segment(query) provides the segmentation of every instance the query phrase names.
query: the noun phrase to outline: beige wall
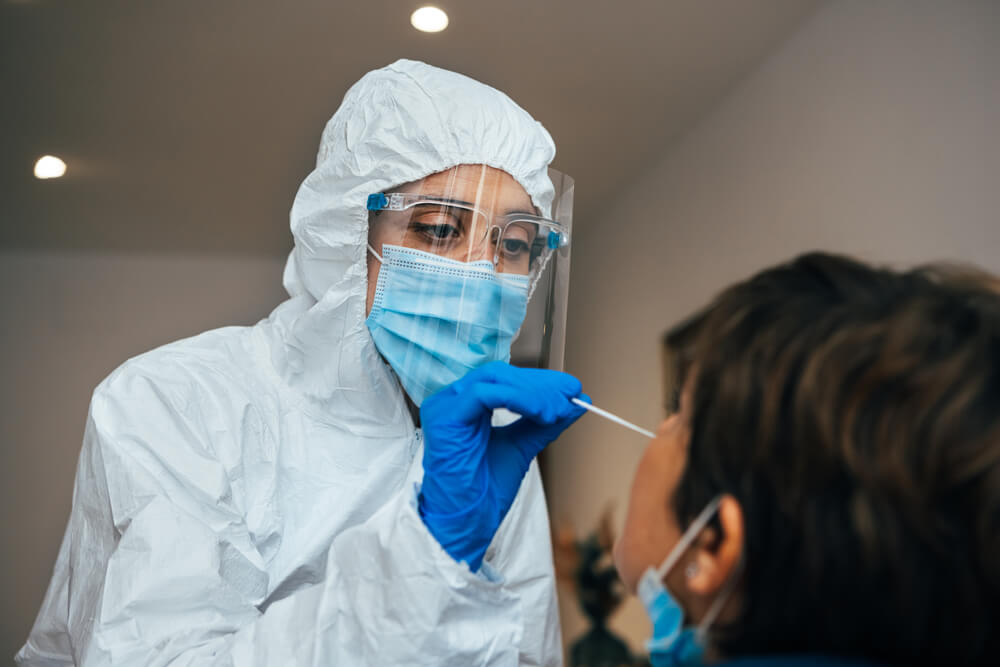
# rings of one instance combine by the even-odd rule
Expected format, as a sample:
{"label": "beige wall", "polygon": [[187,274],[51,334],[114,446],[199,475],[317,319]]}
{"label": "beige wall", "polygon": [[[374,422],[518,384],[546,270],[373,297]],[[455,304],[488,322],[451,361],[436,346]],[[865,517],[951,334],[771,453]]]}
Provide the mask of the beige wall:
{"label": "beige wall", "polygon": [[[1000,2],[895,0],[834,1],[819,12],[648,169],[636,172],[633,186],[597,216],[579,212],[575,235],[566,368],[579,375],[596,403],[650,428],[662,418],[657,338],[663,330],[729,282],[808,249],[836,250],[895,264],[944,258],[973,261],[1000,272]],[[589,415],[550,451],[549,487],[553,518],[569,520],[580,530],[592,527],[606,501],[615,500],[618,527],[624,514],[631,474],[643,448],[641,438]],[[632,601],[615,622],[634,641],[649,635],[640,605]],[[563,605],[564,634],[570,639],[581,631],[581,620],[572,603]]]}
{"label": "beige wall", "polygon": [[0,533],[4,541],[0,559],[0,665],[12,664],[12,656],[26,637],[48,581],[68,515],[74,475],[89,398],[95,385],[125,359],[167,342],[223,325],[254,323],[285,297],[280,282],[282,263],[279,259],[15,253],[0,253],[0,313],[4,313],[0,337],[0,505]]}

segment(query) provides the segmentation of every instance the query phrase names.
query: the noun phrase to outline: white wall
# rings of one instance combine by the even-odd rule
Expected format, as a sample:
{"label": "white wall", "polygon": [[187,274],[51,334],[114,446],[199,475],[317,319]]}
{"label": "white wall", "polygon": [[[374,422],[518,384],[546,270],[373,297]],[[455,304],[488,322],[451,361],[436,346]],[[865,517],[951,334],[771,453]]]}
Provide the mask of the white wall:
{"label": "white wall", "polygon": [[50,576],[69,511],[74,475],[90,394],[98,382],[125,359],[162,344],[223,325],[254,323],[285,297],[281,284],[282,260],[269,258],[183,257],[20,253],[5,252],[0,253],[0,369],[0,533],[5,541],[0,556],[0,664],[7,665],[27,635]]}
{"label": "white wall", "polygon": [[[575,233],[566,368],[581,378],[595,403],[651,428],[663,415],[658,343],[661,332],[731,282],[810,248],[840,251],[895,264],[946,258],[971,261],[1000,272],[1000,2],[847,0],[830,2],[661,157],[661,162],[635,175],[634,185],[599,215],[581,219]],[[549,487],[553,518],[571,521],[581,531],[592,527],[605,503],[614,499],[618,527],[626,509],[627,490],[644,442],[627,431],[588,416],[549,452]],[[632,602],[615,622],[634,642],[649,635],[640,605]],[[581,618],[571,602],[562,606],[564,633],[569,641],[582,630]]]}

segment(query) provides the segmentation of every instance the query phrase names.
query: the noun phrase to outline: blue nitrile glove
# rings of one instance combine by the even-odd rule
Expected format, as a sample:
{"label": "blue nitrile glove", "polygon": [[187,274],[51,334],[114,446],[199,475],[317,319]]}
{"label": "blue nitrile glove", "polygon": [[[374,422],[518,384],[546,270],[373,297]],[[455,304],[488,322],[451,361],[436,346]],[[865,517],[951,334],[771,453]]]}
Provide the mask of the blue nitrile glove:
{"label": "blue nitrile glove", "polygon": [[[511,506],[534,457],[585,412],[569,400],[578,396],[589,403],[589,398],[581,394],[580,380],[561,372],[537,369],[521,369],[502,362],[492,362],[475,370],[426,399],[420,409],[424,440],[423,468],[424,474],[419,504],[420,514],[429,531],[456,561],[464,561],[476,572],[497,529]],[[491,427],[492,410],[503,407],[523,416],[509,426]]]}

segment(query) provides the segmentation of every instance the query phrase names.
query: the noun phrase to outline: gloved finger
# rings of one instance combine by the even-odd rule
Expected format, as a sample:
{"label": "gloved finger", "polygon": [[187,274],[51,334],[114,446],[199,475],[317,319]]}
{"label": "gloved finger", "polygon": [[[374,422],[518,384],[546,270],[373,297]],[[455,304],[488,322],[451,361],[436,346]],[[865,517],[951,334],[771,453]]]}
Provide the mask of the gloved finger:
{"label": "gloved finger", "polygon": [[506,426],[493,429],[502,437],[495,438],[495,442],[502,442],[517,448],[522,456],[528,461],[539,453],[547,446],[554,441],[585,412],[581,409],[575,414],[561,419],[551,425],[541,425],[526,419],[522,419]]}
{"label": "gloved finger", "polygon": [[473,370],[451,386],[460,392],[472,384],[483,382],[519,387],[525,391],[541,390],[558,392],[568,397],[578,396],[582,391],[582,386],[579,380],[571,375],[557,371],[545,369],[528,369],[516,367],[504,362],[491,362]]}
{"label": "gloved finger", "polygon": [[481,382],[467,387],[462,394],[464,400],[456,400],[454,406],[455,410],[454,419],[469,420],[480,417],[484,411],[503,407],[519,414],[524,418],[539,424],[553,424],[568,417],[577,417],[583,410],[572,403],[564,393],[549,386],[534,387],[530,390],[510,385]]}
{"label": "gloved finger", "polygon": [[491,441],[491,452],[494,457],[500,457],[504,460],[510,462],[517,461],[521,472],[526,471],[534,458],[550,444],[557,439],[564,429],[553,426],[540,427],[533,423],[523,419],[518,422],[494,430],[499,431]]}
{"label": "gloved finger", "polygon": [[[569,407],[560,410],[560,416],[550,423],[540,423],[527,419],[522,419],[508,426],[512,429],[519,429],[519,431],[511,430],[512,433],[516,432],[521,436],[525,436],[543,429],[555,434],[552,439],[579,419],[587,411],[570,401]],[[587,394],[581,394],[578,398],[589,404],[591,400]]]}
{"label": "gloved finger", "polygon": [[[573,424],[588,411],[574,403],[570,402],[570,408],[549,428],[558,429],[556,436]],[[593,403],[588,394],[580,394],[577,398],[588,404]]]}

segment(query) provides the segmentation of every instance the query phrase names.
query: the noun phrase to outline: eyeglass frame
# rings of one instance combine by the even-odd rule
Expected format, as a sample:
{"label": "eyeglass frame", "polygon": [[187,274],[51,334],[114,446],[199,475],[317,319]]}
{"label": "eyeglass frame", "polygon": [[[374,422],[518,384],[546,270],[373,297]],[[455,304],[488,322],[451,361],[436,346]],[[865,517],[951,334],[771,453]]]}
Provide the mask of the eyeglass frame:
{"label": "eyeglass frame", "polygon": [[[373,193],[368,196],[366,207],[368,211],[404,211],[421,204],[436,205],[443,205],[469,211],[480,215],[490,223],[496,219],[481,209],[463,202],[414,193],[393,193]],[[556,250],[568,246],[570,241],[569,235],[562,223],[540,216],[523,213],[514,213],[498,216],[507,220],[503,226],[492,224],[486,225],[483,237],[479,242],[485,241],[491,229],[499,229],[502,233],[512,222],[527,222],[550,230],[545,245],[550,250]]]}

